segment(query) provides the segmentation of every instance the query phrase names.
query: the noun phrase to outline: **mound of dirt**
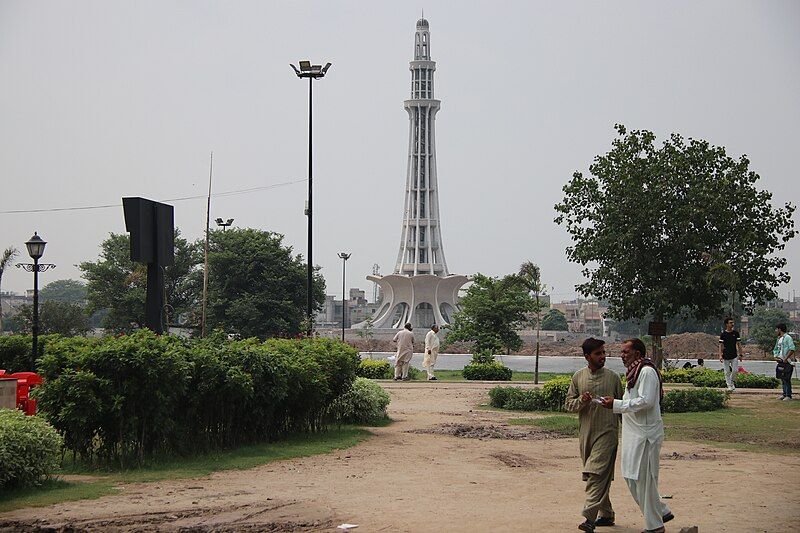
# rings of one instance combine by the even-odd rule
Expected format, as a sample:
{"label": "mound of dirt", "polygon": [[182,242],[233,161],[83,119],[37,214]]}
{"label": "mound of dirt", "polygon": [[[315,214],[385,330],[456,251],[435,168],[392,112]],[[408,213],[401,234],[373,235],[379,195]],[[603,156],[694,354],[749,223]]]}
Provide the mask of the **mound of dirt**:
{"label": "mound of dirt", "polygon": [[665,351],[666,355],[673,358],[680,357],[694,358],[695,357],[711,357],[718,353],[719,347],[719,337],[717,336],[705,333],[682,333],[684,334],[670,335],[662,339],[662,345]]}
{"label": "mound of dirt", "polygon": [[516,427],[501,425],[479,425],[452,423],[446,423],[429,428],[410,430],[409,433],[442,435],[453,436],[461,438],[478,439],[528,440],[538,440],[564,438],[563,436],[555,432],[538,428]]}

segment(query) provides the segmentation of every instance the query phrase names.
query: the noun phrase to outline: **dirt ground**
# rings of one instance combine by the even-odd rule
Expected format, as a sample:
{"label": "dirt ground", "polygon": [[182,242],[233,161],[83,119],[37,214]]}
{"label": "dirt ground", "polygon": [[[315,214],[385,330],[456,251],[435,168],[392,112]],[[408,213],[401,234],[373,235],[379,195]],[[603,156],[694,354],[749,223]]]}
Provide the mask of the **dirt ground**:
{"label": "dirt ground", "polygon": [[[478,409],[491,385],[478,383],[422,383],[383,384],[393,398],[389,413],[397,422],[387,427],[373,429],[375,437],[355,447],[326,455],[274,463],[246,471],[226,471],[198,479],[125,485],[120,493],[97,500],[63,503],[44,508],[20,510],[0,515],[0,531],[333,531],[342,523],[359,524],[357,531],[577,531],[583,497],[577,441],[525,426],[509,426],[504,422],[514,414]],[[796,531],[800,529],[800,510],[795,491],[800,475],[800,457],[739,452],[692,443],[667,441],[662,452],[661,489],[677,518],[666,529],[677,532],[683,526],[698,525],[701,532],[751,532]],[[612,487],[612,499],[617,515],[617,527],[597,531],[639,532],[645,525],[619,473]]]}

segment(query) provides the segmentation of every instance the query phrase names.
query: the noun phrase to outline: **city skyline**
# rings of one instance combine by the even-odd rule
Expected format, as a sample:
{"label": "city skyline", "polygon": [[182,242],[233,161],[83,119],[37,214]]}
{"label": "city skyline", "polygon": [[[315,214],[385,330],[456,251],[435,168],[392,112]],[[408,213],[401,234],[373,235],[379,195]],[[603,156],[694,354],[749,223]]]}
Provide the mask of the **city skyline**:
{"label": "city skyline", "polygon": [[[337,251],[351,251],[347,287],[372,288],[364,279],[376,262],[388,274],[397,251],[396,223],[402,206],[383,208],[377,197],[402,195],[407,119],[396,103],[407,96],[408,35],[419,16],[419,9],[397,10],[355,2],[294,5],[243,3],[228,7],[206,3],[187,5],[154,3],[50,5],[0,1],[0,71],[7,82],[0,90],[4,128],[0,129],[1,212],[121,203],[122,195],[164,199],[204,195],[210,151],[214,150],[216,192],[291,183],[274,189],[214,198],[211,217],[236,218],[234,224],[281,232],[296,253],[305,255],[304,216],[306,93],[287,65],[300,59],[334,63],[328,75],[315,88],[315,262],[322,266],[330,294],[341,284]],[[513,3],[498,11],[473,2],[456,11],[432,1],[425,15],[436,26],[437,86],[446,96],[447,120],[438,126],[438,151],[448,256],[459,272],[501,275],[514,272],[525,259],[539,264],[556,300],[574,299],[581,268],[566,261],[567,232],[552,223],[561,188],[575,170],[585,171],[594,156],[609,150],[615,122],[654,131],[660,139],[674,131],[724,146],[734,158],[746,152],[777,205],[789,200],[795,171],[792,155],[800,145],[794,130],[800,118],[800,68],[793,59],[800,50],[800,38],[791,26],[800,16],[797,4],[739,2],[684,4],[681,10],[624,2],[606,7],[583,3],[567,6]],[[25,263],[24,242],[37,230],[49,244],[44,259],[59,266],[40,281],[80,277],[74,264],[95,258],[107,232],[125,233],[121,207],[100,210],[0,215],[2,246],[16,245]],[[174,202],[177,225],[188,239],[201,237],[204,221],[203,200]],[[778,289],[784,298],[800,280],[800,243],[796,238],[784,251],[793,282]],[[30,287],[29,275],[12,268],[3,276],[3,291],[23,292]]]}

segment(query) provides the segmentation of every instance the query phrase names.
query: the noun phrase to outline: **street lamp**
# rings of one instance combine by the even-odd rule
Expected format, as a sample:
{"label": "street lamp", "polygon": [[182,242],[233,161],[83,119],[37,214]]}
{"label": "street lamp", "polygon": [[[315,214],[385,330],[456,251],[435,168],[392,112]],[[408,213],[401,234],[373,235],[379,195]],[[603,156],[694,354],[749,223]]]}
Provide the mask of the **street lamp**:
{"label": "street lamp", "polygon": [[342,259],[343,270],[342,285],[343,294],[342,307],[342,342],[346,341],[345,340],[345,327],[347,314],[346,283],[346,261],[350,258],[352,254],[343,252],[341,252],[337,255]]}
{"label": "street lamp", "polygon": [[234,220],[235,219],[226,219],[228,220],[224,222],[222,218],[217,218],[215,221],[218,226],[223,228],[223,232],[224,231],[228,228],[227,227],[231,226]]}
{"label": "street lamp", "polygon": [[312,232],[312,121],[312,86],[313,80],[323,78],[332,63],[327,63],[324,67],[319,65],[312,65],[308,60],[299,61],[299,69],[292,64],[289,64],[299,78],[309,78],[309,98],[308,129],[309,136],[308,143],[308,197],[305,211],[307,218],[307,335],[311,337],[313,325],[313,293],[312,289],[313,279]]}
{"label": "street lamp", "polygon": [[38,302],[38,272],[44,272],[54,267],[57,265],[46,263],[39,264],[39,260],[43,255],[47,243],[35,232],[33,236],[25,243],[29,255],[33,260],[34,264],[17,264],[16,266],[34,274],[33,314],[32,335],[32,342],[33,358],[37,358],[38,350],[39,315]]}

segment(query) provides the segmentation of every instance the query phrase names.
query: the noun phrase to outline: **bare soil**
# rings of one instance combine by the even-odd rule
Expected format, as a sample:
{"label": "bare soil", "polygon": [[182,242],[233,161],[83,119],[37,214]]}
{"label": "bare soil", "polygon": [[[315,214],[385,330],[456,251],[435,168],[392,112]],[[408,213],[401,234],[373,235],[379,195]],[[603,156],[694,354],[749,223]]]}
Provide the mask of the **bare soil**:
{"label": "bare soil", "polygon": [[[487,400],[488,383],[384,383],[392,398],[390,413],[396,423],[373,430],[376,436],[352,448],[330,454],[273,463],[246,471],[227,471],[196,479],[123,485],[121,493],[91,501],[69,502],[44,508],[19,510],[0,515],[0,531],[173,531],[196,532],[225,531],[333,531],[341,523],[359,524],[359,531],[577,531],[583,499],[577,440],[532,427],[506,425],[508,419],[519,415],[476,408]],[[720,449],[697,443],[666,441],[661,464],[661,489],[677,518],[667,526],[668,531],[677,531],[683,526],[698,525],[701,532],[797,531],[800,527],[800,507],[794,494],[800,475],[800,458]],[[612,501],[617,513],[617,526],[608,532],[639,532],[645,524],[619,473],[612,487]],[[766,396],[757,401],[772,401]]]}

